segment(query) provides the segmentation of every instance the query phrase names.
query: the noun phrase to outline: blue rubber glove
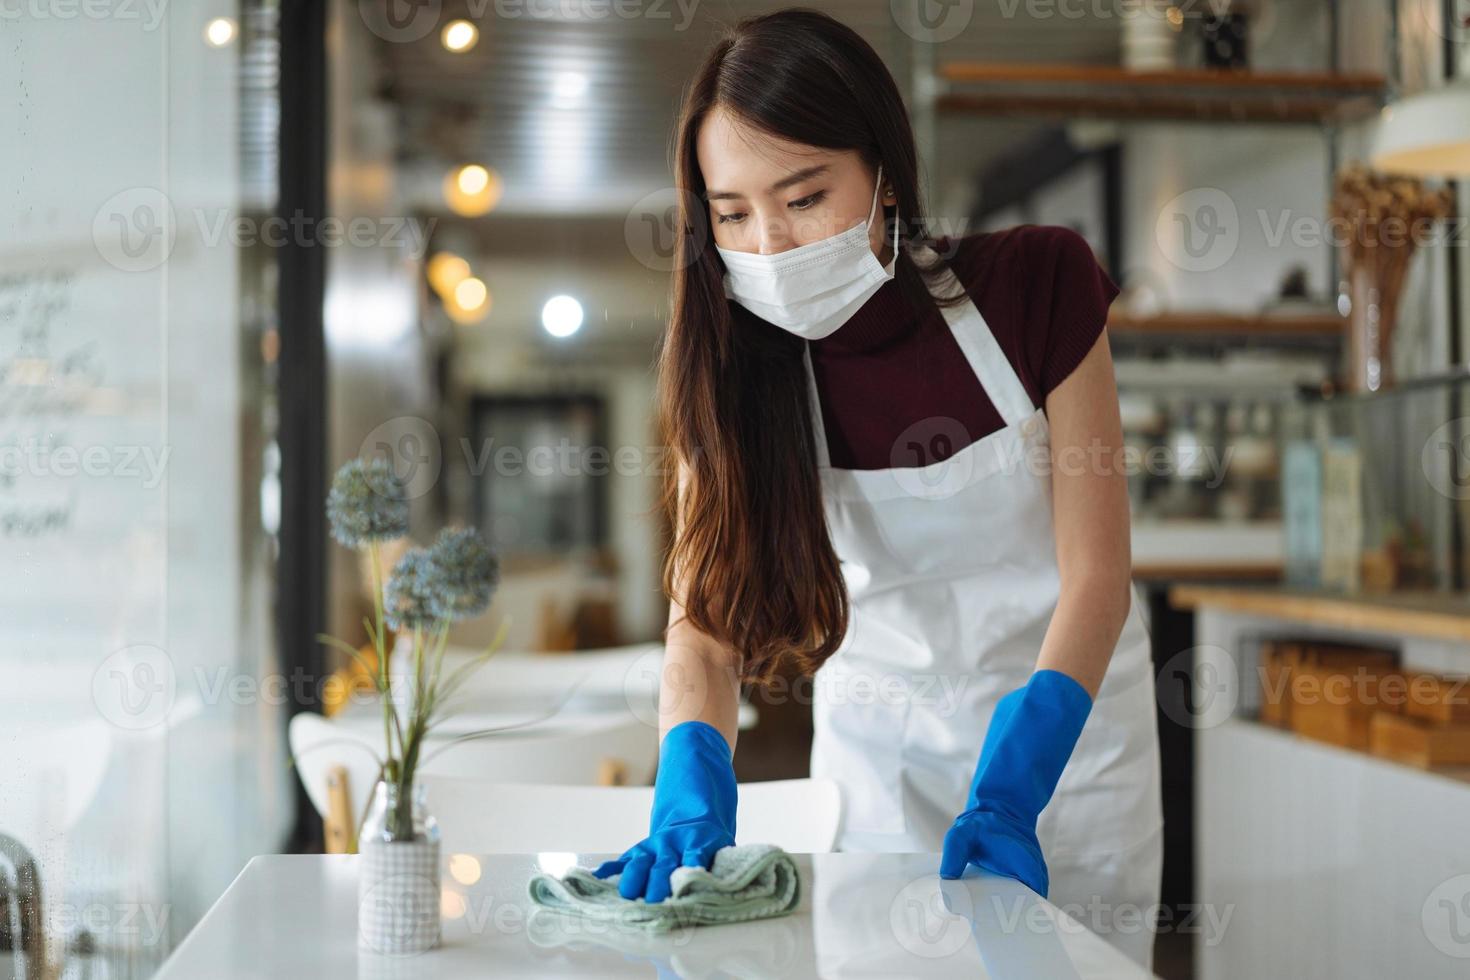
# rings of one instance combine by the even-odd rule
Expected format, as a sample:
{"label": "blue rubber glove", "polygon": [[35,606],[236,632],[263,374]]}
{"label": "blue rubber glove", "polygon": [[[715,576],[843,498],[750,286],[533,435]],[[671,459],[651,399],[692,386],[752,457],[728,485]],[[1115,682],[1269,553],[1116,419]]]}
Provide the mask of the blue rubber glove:
{"label": "blue rubber glove", "polygon": [[619,873],[618,892],[625,899],[643,898],[651,904],[669,897],[671,873],[679,866],[709,867],[717,850],[734,844],[737,791],[729,744],[719,730],[702,721],[686,721],[672,728],[662,740],[648,836],[614,860],[605,862],[592,873],[600,879]]}
{"label": "blue rubber glove", "polygon": [[990,721],[971,786],[966,810],[958,816],[944,840],[940,871],[941,878],[959,878],[969,864],[1020,881],[1045,898],[1049,885],[1048,872],[1035,831],[1039,815],[1050,799],[1092,709],[1093,699],[1074,678],[1055,670],[1037,670],[1025,685],[1001,698]]}

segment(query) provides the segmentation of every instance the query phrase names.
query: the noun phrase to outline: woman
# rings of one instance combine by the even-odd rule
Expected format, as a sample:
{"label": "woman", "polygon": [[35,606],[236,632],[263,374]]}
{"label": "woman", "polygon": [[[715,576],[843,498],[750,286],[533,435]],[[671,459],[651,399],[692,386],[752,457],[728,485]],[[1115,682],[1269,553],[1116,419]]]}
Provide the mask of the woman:
{"label": "woman", "polygon": [[630,898],[665,899],[674,867],[708,863],[735,835],[736,783],[731,763],[740,683],[765,683],[785,661],[814,675],[812,775],[836,780],[845,800],[840,850],[940,851],[939,874],[958,878],[970,865],[1022,881],[1149,966],[1153,932],[1139,923],[1157,902],[1162,843],[1158,756],[1147,633],[1131,586],[1128,508],[1116,391],[1103,322],[1116,289],[1075,232],[1038,225],[936,240],[922,222],[912,131],[895,83],[874,51],[852,31],[816,11],[789,10],[740,22],[711,52],[689,89],[678,126],[676,174],[685,202],[670,324],[658,371],[661,422],[678,463],[665,489],[675,531],[663,578],[671,603],[661,704],[661,751],[649,837],[597,870]]}

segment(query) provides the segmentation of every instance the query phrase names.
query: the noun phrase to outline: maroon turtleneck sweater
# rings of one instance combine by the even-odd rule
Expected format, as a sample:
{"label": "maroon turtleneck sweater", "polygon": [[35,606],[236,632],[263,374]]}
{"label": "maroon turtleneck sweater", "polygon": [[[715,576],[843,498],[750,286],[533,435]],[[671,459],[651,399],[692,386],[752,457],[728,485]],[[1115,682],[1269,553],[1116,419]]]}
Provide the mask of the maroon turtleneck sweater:
{"label": "maroon turtleneck sweater", "polygon": [[[903,431],[921,420],[948,417],[960,422],[972,442],[1004,426],[1002,419],[979,383],[937,307],[921,315],[912,309],[895,279],[887,281],[838,331],[809,345],[832,465],[844,469],[884,469],[896,466],[892,450]],[[1080,233],[1058,226],[1021,225],[1006,230],[940,239],[936,245],[978,308],[1036,406],[1077,366],[1101,334],[1109,305],[1119,292]],[[931,463],[963,448],[967,441],[937,449]]]}

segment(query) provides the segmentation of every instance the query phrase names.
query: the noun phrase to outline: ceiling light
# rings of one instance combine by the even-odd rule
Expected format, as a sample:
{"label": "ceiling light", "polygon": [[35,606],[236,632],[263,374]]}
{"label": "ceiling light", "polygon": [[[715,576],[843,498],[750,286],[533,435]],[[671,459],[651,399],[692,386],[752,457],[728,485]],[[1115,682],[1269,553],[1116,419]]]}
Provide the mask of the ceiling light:
{"label": "ceiling light", "polygon": [[581,304],[569,295],[557,295],[548,300],[543,307],[542,316],[543,327],[550,335],[560,338],[568,337],[578,332],[583,320],[583,310]]}
{"label": "ceiling light", "polygon": [[474,277],[468,277],[459,282],[445,300],[445,310],[452,320],[462,325],[469,325],[483,320],[490,310],[491,304],[488,288],[482,280]]}
{"label": "ceiling light", "polygon": [[557,103],[565,105],[580,102],[584,97],[589,87],[588,79],[583,73],[567,71],[557,73],[552,82],[552,97]]}
{"label": "ceiling light", "polygon": [[468,164],[451,171],[445,178],[443,192],[447,204],[454,213],[466,217],[476,217],[491,211],[501,198],[503,184],[497,172],[478,164]]}
{"label": "ceiling light", "polygon": [[443,251],[435,254],[429,259],[426,269],[427,278],[431,287],[441,298],[448,297],[458,284],[470,276],[471,270],[467,260],[451,252]]}
{"label": "ceiling light", "polygon": [[1410,96],[1383,108],[1370,160],[1371,166],[1377,170],[1420,177],[1453,177],[1470,175],[1470,81],[1456,81]]}
{"label": "ceiling light", "polygon": [[461,192],[468,195],[475,195],[483,192],[489,183],[489,173],[482,165],[466,165],[457,171],[456,182],[458,187]]}
{"label": "ceiling light", "polygon": [[219,17],[208,21],[204,31],[204,38],[209,45],[218,48],[226,47],[235,39],[237,32],[237,26],[234,20],[226,17]]}
{"label": "ceiling light", "polygon": [[475,47],[479,38],[478,28],[468,20],[458,19],[446,24],[441,33],[441,42],[444,48],[453,53],[466,53]]}
{"label": "ceiling light", "polygon": [[485,303],[488,293],[487,288],[483,281],[474,277],[468,277],[455,286],[453,292],[455,303],[465,310],[476,310]]}

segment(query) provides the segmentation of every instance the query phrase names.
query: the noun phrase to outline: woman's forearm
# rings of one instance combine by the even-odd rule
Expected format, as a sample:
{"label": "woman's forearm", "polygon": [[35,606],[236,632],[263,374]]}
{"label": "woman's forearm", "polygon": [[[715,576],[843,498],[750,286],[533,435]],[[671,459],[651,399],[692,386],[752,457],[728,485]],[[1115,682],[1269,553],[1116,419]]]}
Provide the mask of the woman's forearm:
{"label": "woman's forearm", "polygon": [[1046,633],[1036,668],[1061,671],[1079,682],[1095,699],[1130,608],[1132,583],[1126,570],[1110,569],[1064,579],[1059,599]]}
{"label": "woman's forearm", "polygon": [[1046,413],[1051,434],[1051,476],[1056,552],[1061,584],[1059,597],[1038,658],[1038,669],[1052,669],[1071,676],[1095,698],[1130,609],[1132,573],[1130,515],[1120,413],[1108,337],[1104,329],[1083,361],[1046,398]]}
{"label": "woman's forearm", "polygon": [[668,627],[660,685],[659,703],[660,739],[674,726],[690,720],[704,721],[720,731],[733,750],[736,742],[739,698],[738,661],[735,655],[710,637],[682,620]]}

